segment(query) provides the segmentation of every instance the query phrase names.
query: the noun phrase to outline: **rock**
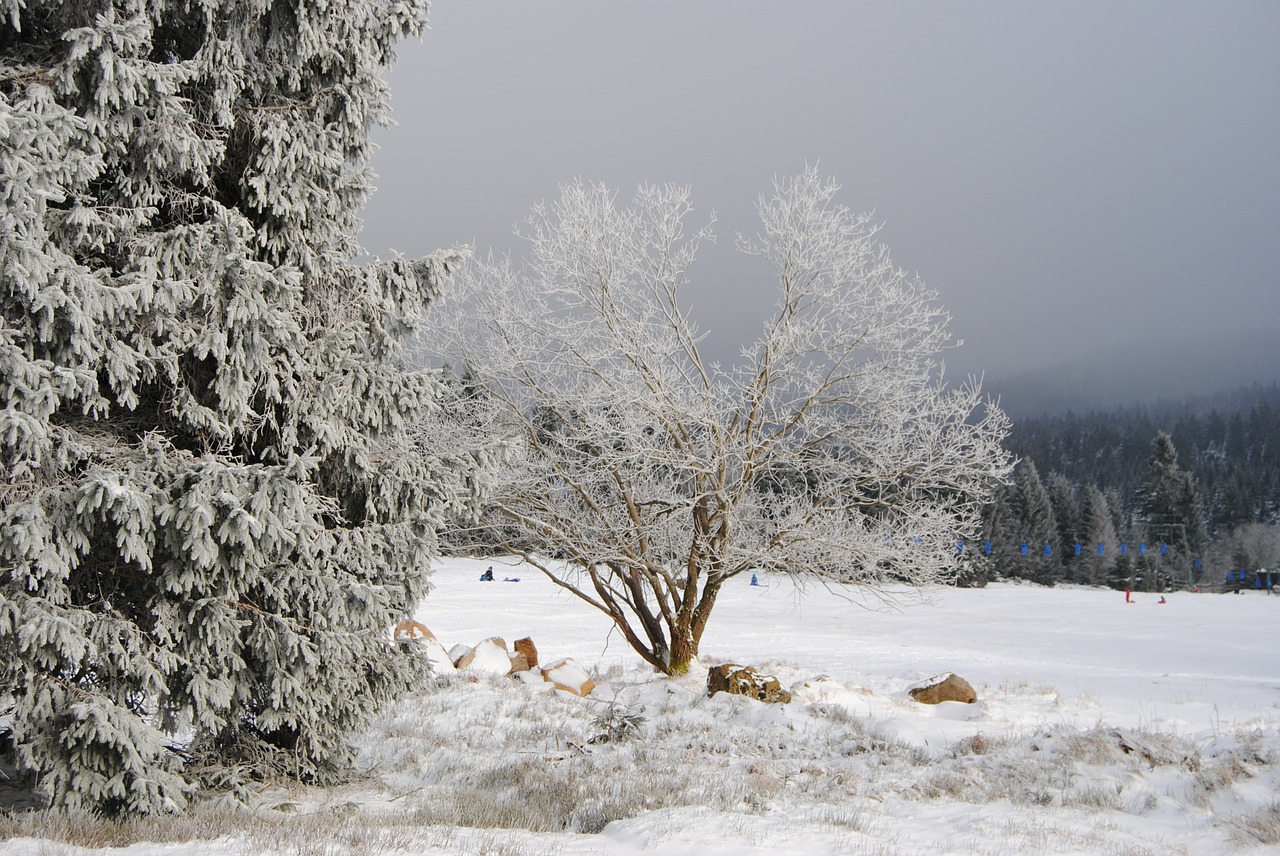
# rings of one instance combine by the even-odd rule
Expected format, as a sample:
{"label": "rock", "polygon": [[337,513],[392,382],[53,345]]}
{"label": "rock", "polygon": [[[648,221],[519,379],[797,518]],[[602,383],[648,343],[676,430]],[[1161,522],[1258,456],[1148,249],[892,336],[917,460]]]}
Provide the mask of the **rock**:
{"label": "rock", "polygon": [[708,674],[708,696],[721,692],[753,698],[766,703],[790,703],[792,694],[781,687],[780,683],[776,677],[758,674],[753,668],[730,663],[710,668]]}
{"label": "rock", "polygon": [[525,684],[545,689],[549,692],[555,689],[554,685],[549,682],[543,673],[541,669],[534,668],[529,670],[515,672],[511,675]]}
{"label": "rock", "polygon": [[953,702],[974,703],[977,699],[976,692],[967,681],[951,673],[944,673],[912,687],[908,691],[911,697],[918,702],[925,704],[937,704],[943,702]]}
{"label": "rock", "polygon": [[395,627],[393,633],[393,640],[397,642],[414,639],[435,639],[434,634],[423,624],[415,620],[410,619],[402,622]]}
{"label": "rock", "polygon": [[448,655],[452,662],[456,667],[463,657],[473,649],[469,646],[459,643],[448,649]]}
{"label": "rock", "polygon": [[513,646],[514,650],[517,654],[523,654],[530,669],[538,667],[539,664],[538,653],[533,641],[530,637],[525,637],[515,641]]}
{"label": "rock", "polygon": [[528,671],[531,667],[525,655],[518,651],[509,655],[509,660],[511,664],[509,674],[514,674]]}
{"label": "rock", "polygon": [[818,676],[794,683],[789,687],[793,701],[803,702],[809,704],[850,704],[853,699],[868,696],[870,692],[864,688],[842,684],[825,675]]}
{"label": "rock", "polygon": [[457,661],[456,666],[459,671],[467,670],[505,675],[511,671],[511,663],[505,641],[499,637],[491,637],[479,643]]}
{"label": "rock", "polygon": [[708,682],[707,695],[711,696],[718,692],[729,692],[729,675],[743,667],[737,664],[726,663],[716,666],[710,667],[708,673]]}
{"label": "rock", "polygon": [[425,625],[413,620],[402,621],[394,630],[393,639],[400,645],[417,645],[425,655],[435,675],[456,673],[454,658]]}
{"label": "rock", "polygon": [[595,687],[594,682],[583,668],[574,660],[567,658],[553,662],[540,670],[546,680],[554,684],[556,689],[563,690],[582,697],[589,695]]}
{"label": "rock", "polygon": [[431,666],[433,673],[437,675],[452,674],[457,671],[452,658],[449,653],[439,641],[433,637],[413,643],[422,646],[422,650]]}

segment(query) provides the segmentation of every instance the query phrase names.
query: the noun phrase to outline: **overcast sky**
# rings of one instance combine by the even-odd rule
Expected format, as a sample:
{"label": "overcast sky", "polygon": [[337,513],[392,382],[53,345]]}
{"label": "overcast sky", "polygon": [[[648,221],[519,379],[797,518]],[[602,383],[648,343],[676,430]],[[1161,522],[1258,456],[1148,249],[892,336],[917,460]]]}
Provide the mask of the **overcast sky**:
{"label": "overcast sky", "polygon": [[558,184],[576,177],[608,183],[627,197],[639,181],[689,183],[699,213],[717,212],[719,242],[703,249],[691,300],[716,349],[753,336],[773,298],[770,280],[732,250],[734,231],[756,231],[752,204],[776,174],[794,174],[813,161],[842,184],[841,201],[857,210],[875,210],[897,264],[922,275],[953,315],[952,332],[966,344],[946,358],[952,371],[1001,373],[1049,365],[1128,341],[1174,339],[1200,350],[1245,331],[1280,330],[1280,2],[1131,2],[1127,0],[912,2],[672,2],[435,0],[424,40],[404,43],[390,79],[396,127],[378,133],[378,192],[365,214],[364,247],[378,257],[396,250],[412,256],[461,242],[502,251],[519,246],[512,229],[538,200],[554,198]]}

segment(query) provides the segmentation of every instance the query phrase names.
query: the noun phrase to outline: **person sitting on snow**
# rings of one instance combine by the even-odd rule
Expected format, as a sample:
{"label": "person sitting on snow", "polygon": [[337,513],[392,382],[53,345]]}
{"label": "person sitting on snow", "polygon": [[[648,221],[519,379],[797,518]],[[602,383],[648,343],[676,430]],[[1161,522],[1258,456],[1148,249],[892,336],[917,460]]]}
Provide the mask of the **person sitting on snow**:
{"label": "person sitting on snow", "polygon": [[494,581],[493,568],[490,566],[480,578],[480,581]]}

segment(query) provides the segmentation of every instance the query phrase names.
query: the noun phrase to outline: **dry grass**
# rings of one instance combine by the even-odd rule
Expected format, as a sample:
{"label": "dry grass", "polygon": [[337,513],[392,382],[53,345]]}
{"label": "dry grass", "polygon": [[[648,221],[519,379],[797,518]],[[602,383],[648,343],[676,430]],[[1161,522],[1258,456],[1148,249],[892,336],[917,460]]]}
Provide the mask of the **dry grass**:
{"label": "dry grass", "polygon": [[1280,844],[1280,801],[1274,801],[1269,804],[1231,819],[1229,825],[1232,831],[1232,840],[1236,843],[1248,846],[1259,845],[1273,845]]}
{"label": "dry grass", "polygon": [[414,812],[396,812],[371,816],[351,815],[336,809],[292,816],[270,811],[252,811],[207,803],[196,805],[184,815],[145,819],[115,820],[79,813],[42,811],[0,815],[0,840],[18,837],[35,838],[45,842],[39,852],[44,856],[79,856],[82,848],[126,847],[138,843],[172,844],[228,838],[236,839],[246,854],[271,852],[274,856],[375,856],[416,852],[430,847],[465,856],[541,856],[548,853],[545,841],[533,847],[510,840],[499,832],[460,831],[444,825],[426,823]]}
{"label": "dry grass", "polygon": [[202,803],[194,806],[183,815],[107,818],[79,811],[41,810],[0,813],[0,839],[28,837],[89,848],[123,847],[141,842],[170,843],[210,839],[243,831],[250,826],[264,824],[273,819],[260,817],[243,809],[217,803]]}
{"label": "dry grass", "polygon": [[[1201,748],[1180,737],[1147,730],[1053,728],[1021,736],[990,737],[980,732],[934,751],[874,733],[848,709],[828,703],[782,709],[731,697],[708,698],[677,684],[594,702],[541,693],[498,679],[449,683],[442,691],[390,710],[363,748],[364,781],[345,791],[262,792],[255,811],[223,801],[199,804],[182,817],[114,819],[47,811],[0,814],[0,838],[35,837],[57,846],[116,847],[142,842],[168,843],[234,837],[249,852],[269,851],[286,856],[361,856],[414,851],[430,841],[450,852],[522,856],[521,848],[503,830],[596,833],[612,822],[662,808],[700,807],[745,818],[783,811],[864,839],[875,816],[874,802],[889,794],[909,800],[1066,809],[1106,822],[1115,813],[1143,814],[1159,806],[1207,806],[1215,794],[1272,767],[1277,759],[1274,738],[1246,732]],[[1223,821],[1224,834],[1243,845],[1280,843],[1280,802]],[[1063,830],[1033,825],[1008,830],[1007,840],[1031,853]],[[313,808],[289,815],[270,808],[290,801]],[[353,793],[368,805],[344,810]],[[1096,848],[1102,839],[1077,844]]]}

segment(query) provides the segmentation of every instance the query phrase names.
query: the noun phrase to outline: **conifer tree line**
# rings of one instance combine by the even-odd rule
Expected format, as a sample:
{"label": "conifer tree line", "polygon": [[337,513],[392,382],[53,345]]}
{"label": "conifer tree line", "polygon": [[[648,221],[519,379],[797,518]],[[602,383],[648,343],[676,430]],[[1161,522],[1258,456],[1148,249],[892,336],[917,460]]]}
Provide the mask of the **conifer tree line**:
{"label": "conifer tree line", "polygon": [[1017,577],[1044,583],[1072,582],[1153,588],[1221,580],[1228,571],[1280,567],[1280,388],[1251,388],[1178,406],[1166,405],[1084,415],[1046,416],[1015,421],[1006,445],[1020,460],[1013,480],[986,511],[984,537],[992,545],[989,559],[982,549],[974,559],[978,575]]}

